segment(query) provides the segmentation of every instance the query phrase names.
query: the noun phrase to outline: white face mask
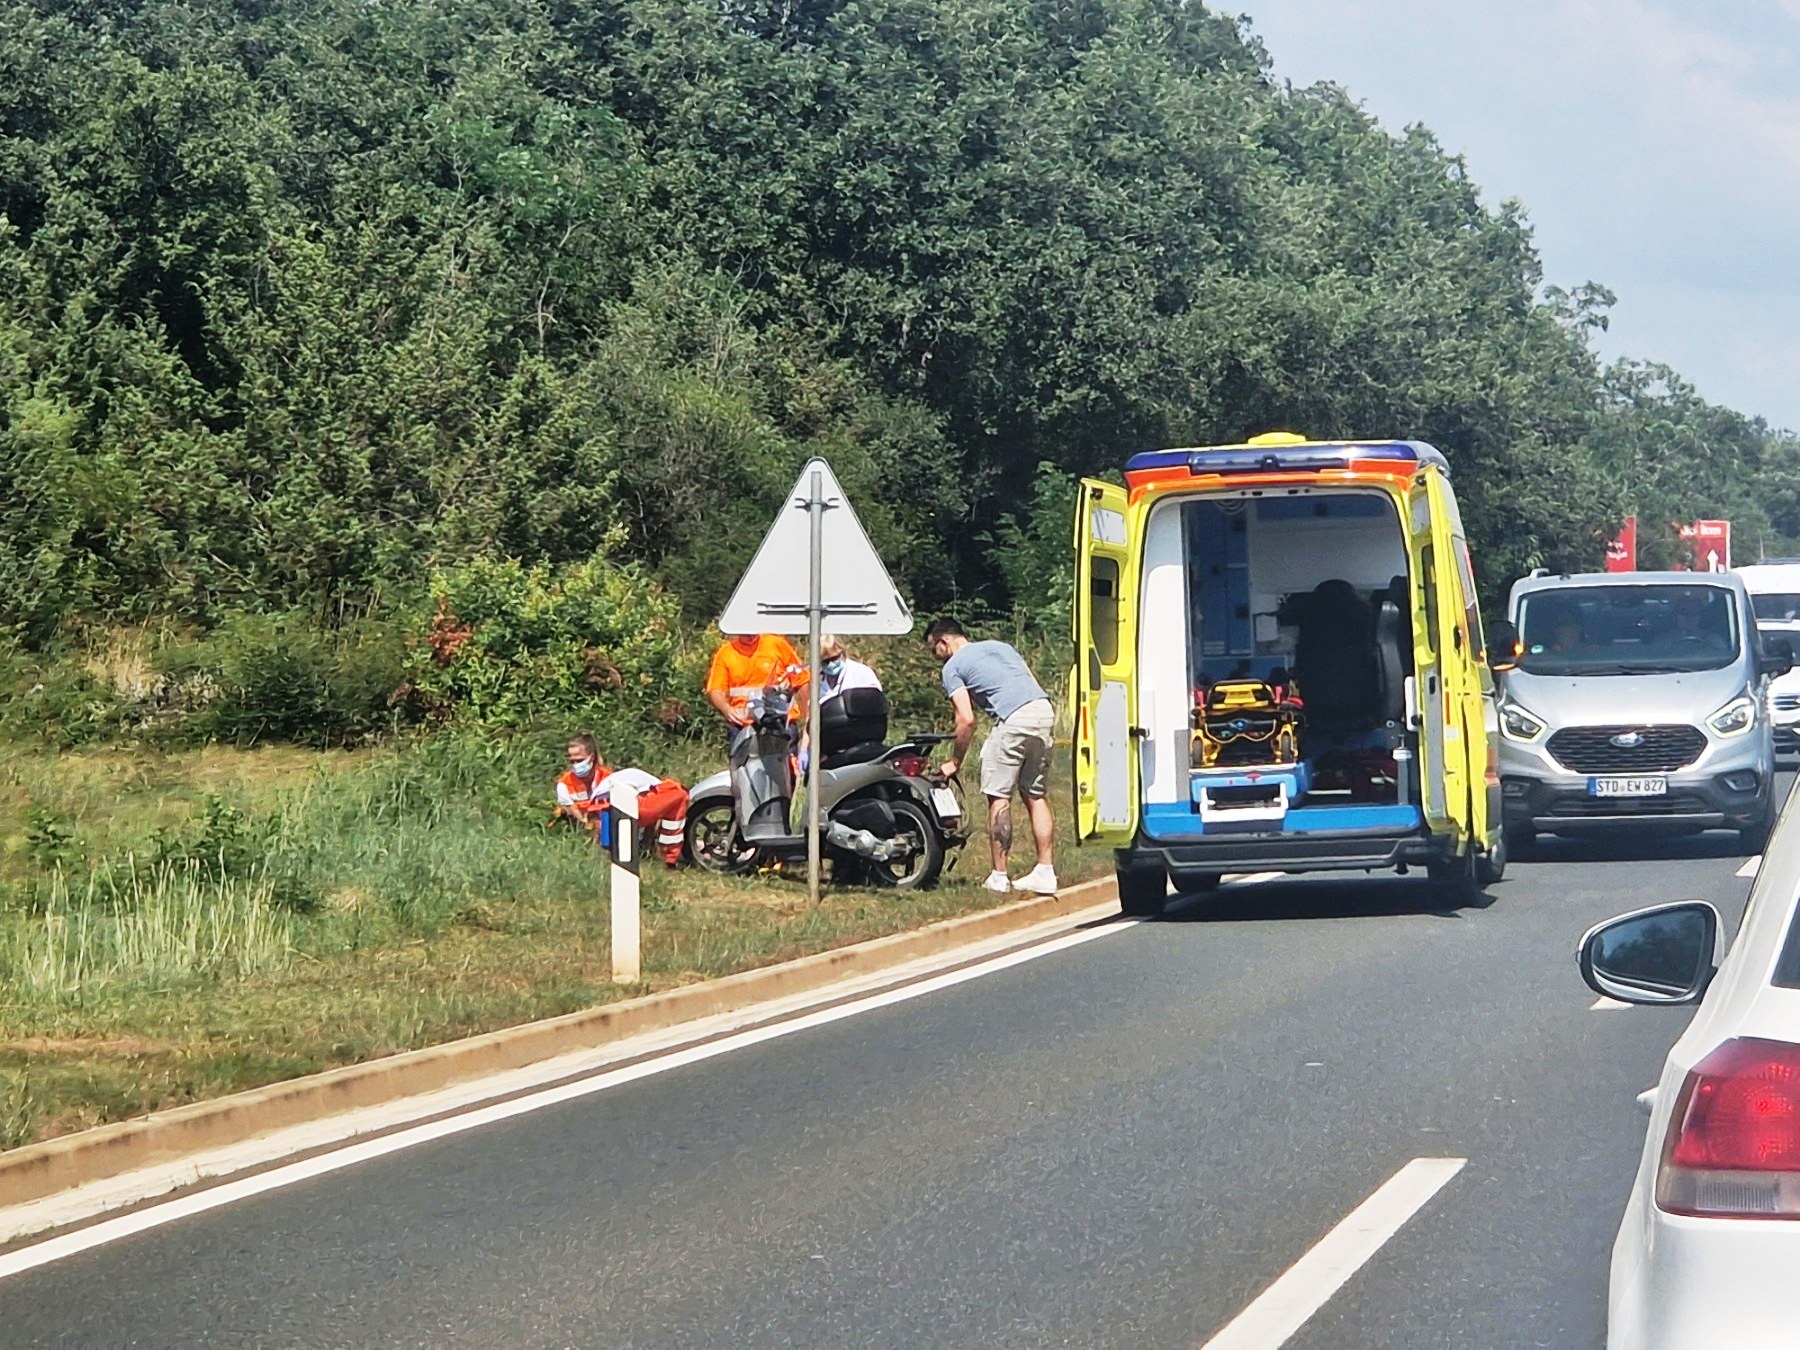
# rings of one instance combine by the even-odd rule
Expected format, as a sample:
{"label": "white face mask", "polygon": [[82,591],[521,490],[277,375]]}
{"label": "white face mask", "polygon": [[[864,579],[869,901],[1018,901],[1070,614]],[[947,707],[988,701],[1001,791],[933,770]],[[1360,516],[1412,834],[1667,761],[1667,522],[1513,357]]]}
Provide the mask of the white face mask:
{"label": "white face mask", "polygon": [[591,777],[595,766],[593,759],[584,759],[575,762],[572,766],[573,771],[576,775],[585,779]]}

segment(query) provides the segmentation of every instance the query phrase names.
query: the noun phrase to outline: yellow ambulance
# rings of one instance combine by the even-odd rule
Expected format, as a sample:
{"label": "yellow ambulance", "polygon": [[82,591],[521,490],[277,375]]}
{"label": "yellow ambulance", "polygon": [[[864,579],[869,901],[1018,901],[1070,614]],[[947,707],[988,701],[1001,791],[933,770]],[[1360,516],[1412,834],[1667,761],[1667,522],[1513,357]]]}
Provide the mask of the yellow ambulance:
{"label": "yellow ambulance", "polygon": [[[1124,486],[1084,479],[1076,513],[1075,667],[1071,673],[1076,824],[1080,840],[1114,847],[1122,908],[1132,914],[1160,913],[1169,893],[1211,889],[1225,873],[1422,869],[1460,901],[1500,878],[1504,865],[1494,692],[1468,546],[1443,454],[1417,441],[1317,442],[1283,431],[1229,446],[1149,451],[1128,460]],[[1515,640],[1496,632],[1509,658]]]}

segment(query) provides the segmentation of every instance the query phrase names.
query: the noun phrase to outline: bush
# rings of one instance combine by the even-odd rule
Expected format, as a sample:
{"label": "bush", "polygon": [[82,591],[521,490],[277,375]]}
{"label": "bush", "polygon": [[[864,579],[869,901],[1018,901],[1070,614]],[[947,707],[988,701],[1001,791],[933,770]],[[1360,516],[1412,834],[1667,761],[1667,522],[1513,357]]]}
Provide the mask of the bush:
{"label": "bush", "polygon": [[207,636],[166,648],[157,655],[158,697],[179,732],[244,745],[275,739],[322,747],[342,744],[392,727],[401,714],[395,711],[396,694],[404,686],[409,657],[404,627],[398,622],[366,619],[334,631],[323,628],[309,613],[290,612],[276,615],[236,614]]}
{"label": "bush", "polygon": [[65,652],[28,653],[15,646],[0,647],[0,733],[11,739],[41,741],[65,750],[119,734],[127,722],[126,713],[116,692],[91,672],[76,655]]}
{"label": "bush", "polygon": [[625,762],[691,722],[703,676],[698,653],[684,650],[680,635],[677,599],[637,567],[596,559],[570,565],[525,567],[517,561],[479,561],[440,571],[433,581],[439,607],[409,692],[437,715],[491,728],[593,730],[611,761]]}

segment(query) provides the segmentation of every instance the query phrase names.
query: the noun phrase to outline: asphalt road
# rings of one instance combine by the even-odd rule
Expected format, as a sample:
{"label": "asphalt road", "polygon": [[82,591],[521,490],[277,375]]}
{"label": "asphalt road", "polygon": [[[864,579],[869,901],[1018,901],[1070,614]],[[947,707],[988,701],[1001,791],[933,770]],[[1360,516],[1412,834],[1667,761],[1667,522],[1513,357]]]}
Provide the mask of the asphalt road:
{"label": "asphalt road", "polygon": [[1702,895],[1736,921],[1748,888],[1732,834],[1613,845],[1548,840],[1478,907],[1439,911],[1423,878],[1282,880],[1224,890],[1178,918],[1140,925],[929,996],[791,1035],[175,1223],[0,1282],[0,1343],[25,1346],[1047,1347],[1196,1350],[1395,1172],[1416,1157],[1466,1157],[1467,1163],[1288,1343],[1297,1350],[1600,1347],[1608,1252],[1644,1133],[1634,1094],[1653,1083],[1686,1010],[1593,1010],[1570,953],[1587,924],[1638,904]]}

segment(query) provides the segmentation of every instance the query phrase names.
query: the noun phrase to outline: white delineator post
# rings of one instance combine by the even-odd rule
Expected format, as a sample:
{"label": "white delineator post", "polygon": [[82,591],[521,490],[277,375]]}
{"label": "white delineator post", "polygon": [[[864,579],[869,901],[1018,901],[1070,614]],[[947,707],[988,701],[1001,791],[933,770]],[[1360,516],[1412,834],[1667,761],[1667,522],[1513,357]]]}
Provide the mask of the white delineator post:
{"label": "white delineator post", "polygon": [[638,793],[634,787],[621,783],[612,789],[611,802],[614,815],[609,882],[612,980],[619,983],[638,983],[641,975],[641,934],[640,881],[638,873]]}

